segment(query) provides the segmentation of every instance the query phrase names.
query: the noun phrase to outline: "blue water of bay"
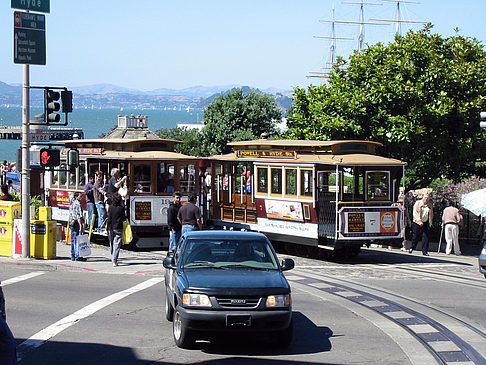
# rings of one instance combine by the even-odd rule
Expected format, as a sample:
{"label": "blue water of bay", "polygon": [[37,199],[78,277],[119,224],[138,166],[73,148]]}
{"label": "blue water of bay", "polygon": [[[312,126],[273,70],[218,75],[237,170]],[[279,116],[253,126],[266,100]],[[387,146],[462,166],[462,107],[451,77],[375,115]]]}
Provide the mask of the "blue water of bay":
{"label": "blue water of bay", "polygon": [[[121,111],[117,109],[75,109],[69,116],[69,123],[67,127],[78,128],[82,128],[84,133],[85,138],[97,138],[103,133],[108,133],[117,123],[117,116],[120,115],[140,114],[148,116],[148,126],[150,130],[155,131],[164,128],[170,129],[175,127],[179,123],[195,123],[203,121],[203,112],[199,110],[189,111],[184,110],[180,111],[176,110],[147,110]],[[18,107],[0,107],[0,125],[5,126],[20,126],[22,123],[22,108]],[[16,157],[16,150],[21,144],[21,140],[0,140],[0,161],[6,160],[11,161],[15,161]],[[39,108],[31,108],[30,112],[32,120],[34,116],[44,112]]]}

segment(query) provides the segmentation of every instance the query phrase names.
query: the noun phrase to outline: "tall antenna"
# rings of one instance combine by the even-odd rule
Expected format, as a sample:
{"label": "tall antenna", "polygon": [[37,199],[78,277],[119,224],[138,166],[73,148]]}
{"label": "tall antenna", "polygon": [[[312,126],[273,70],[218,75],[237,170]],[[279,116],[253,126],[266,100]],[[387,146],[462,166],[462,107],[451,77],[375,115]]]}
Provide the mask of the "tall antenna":
{"label": "tall antenna", "polygon": [[396,17],[395,19],[371,19],[369,20],[396,23],[395,30],[395,34],[400,35],[401,33],[401,24],[403,23],[418,24],[427,24],[427,22],[421,21],[404,20],[400,19],[401,14],[400,9],[400,4],[420,4],[420,3],[416,1],[406,0],[381,0],[384,1],[389,2],[396,3],[397,6]]}

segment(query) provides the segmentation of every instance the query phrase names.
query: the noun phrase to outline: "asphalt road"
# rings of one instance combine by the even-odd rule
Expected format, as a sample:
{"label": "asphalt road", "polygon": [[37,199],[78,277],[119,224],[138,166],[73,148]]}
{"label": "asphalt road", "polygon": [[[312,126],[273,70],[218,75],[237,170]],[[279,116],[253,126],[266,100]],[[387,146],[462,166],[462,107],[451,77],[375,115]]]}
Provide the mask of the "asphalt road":
{"label": "asphalt road", "polygon": [[160,261],[144,262],[144,270],[94,270],[90,271],[79,267],[57,266],[53,269],[46,265],[19,265],[9,262],[0,263],[0,277],[7,301],[7,321],[16,338],[20,364],[209,364],[260,364],[435,364],[486,364],[486,359],[486,279],[477,271],[477,259],[471,256],[459,257],[433,254],[429,257],[381,249],[365,251],[351,262],[328,262],[296,257],[296,268],[286,274],[292,286],[295,329],[293,342],[287,350],[277,350],[268,338],[227,336],[212,343],[200,342],[195,350],[181,350],[173,344],[171,323],[165,321],[163,279]]}

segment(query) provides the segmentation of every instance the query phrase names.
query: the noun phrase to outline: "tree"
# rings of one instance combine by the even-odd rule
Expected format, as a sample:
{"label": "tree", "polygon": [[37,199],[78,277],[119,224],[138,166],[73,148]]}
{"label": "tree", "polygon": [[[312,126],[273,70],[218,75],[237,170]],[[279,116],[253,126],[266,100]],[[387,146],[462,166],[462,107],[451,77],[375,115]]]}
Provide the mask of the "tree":
{"label": "tree", "polygon": [[192,156],[202,156],[201,143],[201,133],[198,129],[194,129],[178,128],[176,127],[171,129],[164,128],[156,131],[157,136],[164,139],[171,139],[183,142],[175,146],[175,151],[184,154]]}
{"label": "tree", "polygon": [[406,36],[396,36],[395,41],[386,45],[380,43],[352,55],[347,62],[341,57],[331,73],[328,85],[311,86],[307,89],[295,89],[294,104],[288,114],[289,137],[303,139],[359,139],[374,140],[383,143],[382,152],[387,156],[402,159],[409,163],[407,171],[409,188],[427,186],[430,181],[443,175],[456,181],[467,175],[478,174],[476,162],[479,157],[479,148],[484,136],[478,127],[479,112],[484,105],[486,86],[486,55],[480,42],[473,38],[458,36],[443,38],[437,34],[430,34],[433,27],[429,24],[419,31],[409,31]]}
{"label": "tree", "polygon": [[212,103],[208,105],[204,111],[204,119],[205,125],[202,130],[201,146],[203,150],[203,155],[211,155],[231,152],[231,148],[227,146],[227,142],[256,139],[260,137],[262,133],[267,133],[274,136],[278,134],[275,126],[280,120],[282,115],[274,99],[269,95],[251,90],[245,95],[240,87],[215,98]]}

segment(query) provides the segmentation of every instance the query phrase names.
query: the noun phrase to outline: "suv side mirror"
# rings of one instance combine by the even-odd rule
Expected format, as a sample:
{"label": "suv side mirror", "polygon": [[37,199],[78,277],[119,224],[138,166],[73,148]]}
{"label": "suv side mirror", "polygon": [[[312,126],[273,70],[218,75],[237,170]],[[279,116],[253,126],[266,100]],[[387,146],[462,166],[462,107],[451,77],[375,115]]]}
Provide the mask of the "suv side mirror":
{"label": "suv side mirror", "polygon": [[293,269],[295,265],[294,260],[289,258],[285,258],[282,262],[281,267],[282,271],[285,271]]}
{"label": "suv side mirror", "polygon": [[176,269],[175,261],[173,255],[170,255],[165,258],[164,257],[163,264],[164,268],[169,269]]}

